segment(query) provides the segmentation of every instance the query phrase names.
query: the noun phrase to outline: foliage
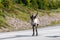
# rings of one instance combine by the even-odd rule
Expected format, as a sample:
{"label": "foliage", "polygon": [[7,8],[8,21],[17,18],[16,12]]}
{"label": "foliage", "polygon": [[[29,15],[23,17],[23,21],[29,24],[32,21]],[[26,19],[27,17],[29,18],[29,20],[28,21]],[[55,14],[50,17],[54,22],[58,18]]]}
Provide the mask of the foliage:
{"label": "foliage", "polygon": [[[11,7],[15,4],[25,4],[23,5],[36,9],[34,8],[45,9],[55,9],[60,8],[60,1],[58,0],[0,0],[0,8],[1,6],[2,5],[7,8],[11,9]],[[13,5],[13,3],[14,3],[14,4]]]}

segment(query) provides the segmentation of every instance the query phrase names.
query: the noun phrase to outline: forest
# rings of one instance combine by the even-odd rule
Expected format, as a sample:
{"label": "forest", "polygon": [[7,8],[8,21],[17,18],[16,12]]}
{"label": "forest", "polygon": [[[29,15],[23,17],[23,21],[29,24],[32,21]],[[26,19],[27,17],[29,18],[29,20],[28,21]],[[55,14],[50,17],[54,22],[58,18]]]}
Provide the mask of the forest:
{"label": "forest", "polygon": [[53,9],[55,9],[60,8],[60,0],[0,0],[0,8],[2,9],[4,7],[10,9],[14,4],[18,4],[22,5],[32,8],[36,9],[35,8],[46,10],[44,9],[50,9],[48,10]]}

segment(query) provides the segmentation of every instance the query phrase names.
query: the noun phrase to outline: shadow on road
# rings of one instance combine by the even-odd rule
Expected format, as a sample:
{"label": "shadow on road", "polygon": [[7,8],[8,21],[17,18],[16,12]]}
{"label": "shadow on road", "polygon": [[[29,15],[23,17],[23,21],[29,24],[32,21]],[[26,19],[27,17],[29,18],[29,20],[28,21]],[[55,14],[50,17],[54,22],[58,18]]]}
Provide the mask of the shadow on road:
{"label": "shadow on road", "polygon": [[46,37],[55,38],[60,37],[60,36],[44,36]]}
{"label": "shadow on road", "polygon": [[21,37],[33,37],[30,35],[15,35],[17,36],[10,37],[0,38],[0,40],[7,39],[9,39]]}

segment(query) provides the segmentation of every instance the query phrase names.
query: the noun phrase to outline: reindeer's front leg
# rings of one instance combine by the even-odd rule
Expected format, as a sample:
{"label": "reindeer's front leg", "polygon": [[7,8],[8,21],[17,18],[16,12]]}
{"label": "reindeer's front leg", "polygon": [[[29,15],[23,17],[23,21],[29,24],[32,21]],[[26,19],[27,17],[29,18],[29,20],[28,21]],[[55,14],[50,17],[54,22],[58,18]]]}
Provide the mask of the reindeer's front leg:
{"label": "reindeer's front leg", "polygon": [[34,29],[34,25],[32,26],[33,32],[32,36],[34,36],[35,32]]}

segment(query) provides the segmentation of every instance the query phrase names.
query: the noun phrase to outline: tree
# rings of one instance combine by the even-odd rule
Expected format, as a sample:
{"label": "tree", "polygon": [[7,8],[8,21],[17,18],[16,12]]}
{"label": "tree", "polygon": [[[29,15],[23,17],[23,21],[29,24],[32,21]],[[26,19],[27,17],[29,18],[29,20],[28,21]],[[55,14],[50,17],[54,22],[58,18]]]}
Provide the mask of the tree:
{"label": "tree", "polygon": [[11,0],[3,0],[2,3],[5,8],[11,9],[13,5],[13,1]]}
{"label": "tree", "polygon": [[31,6],[35,9],[39,8],[38,7],[37,0],[31,0]]}

